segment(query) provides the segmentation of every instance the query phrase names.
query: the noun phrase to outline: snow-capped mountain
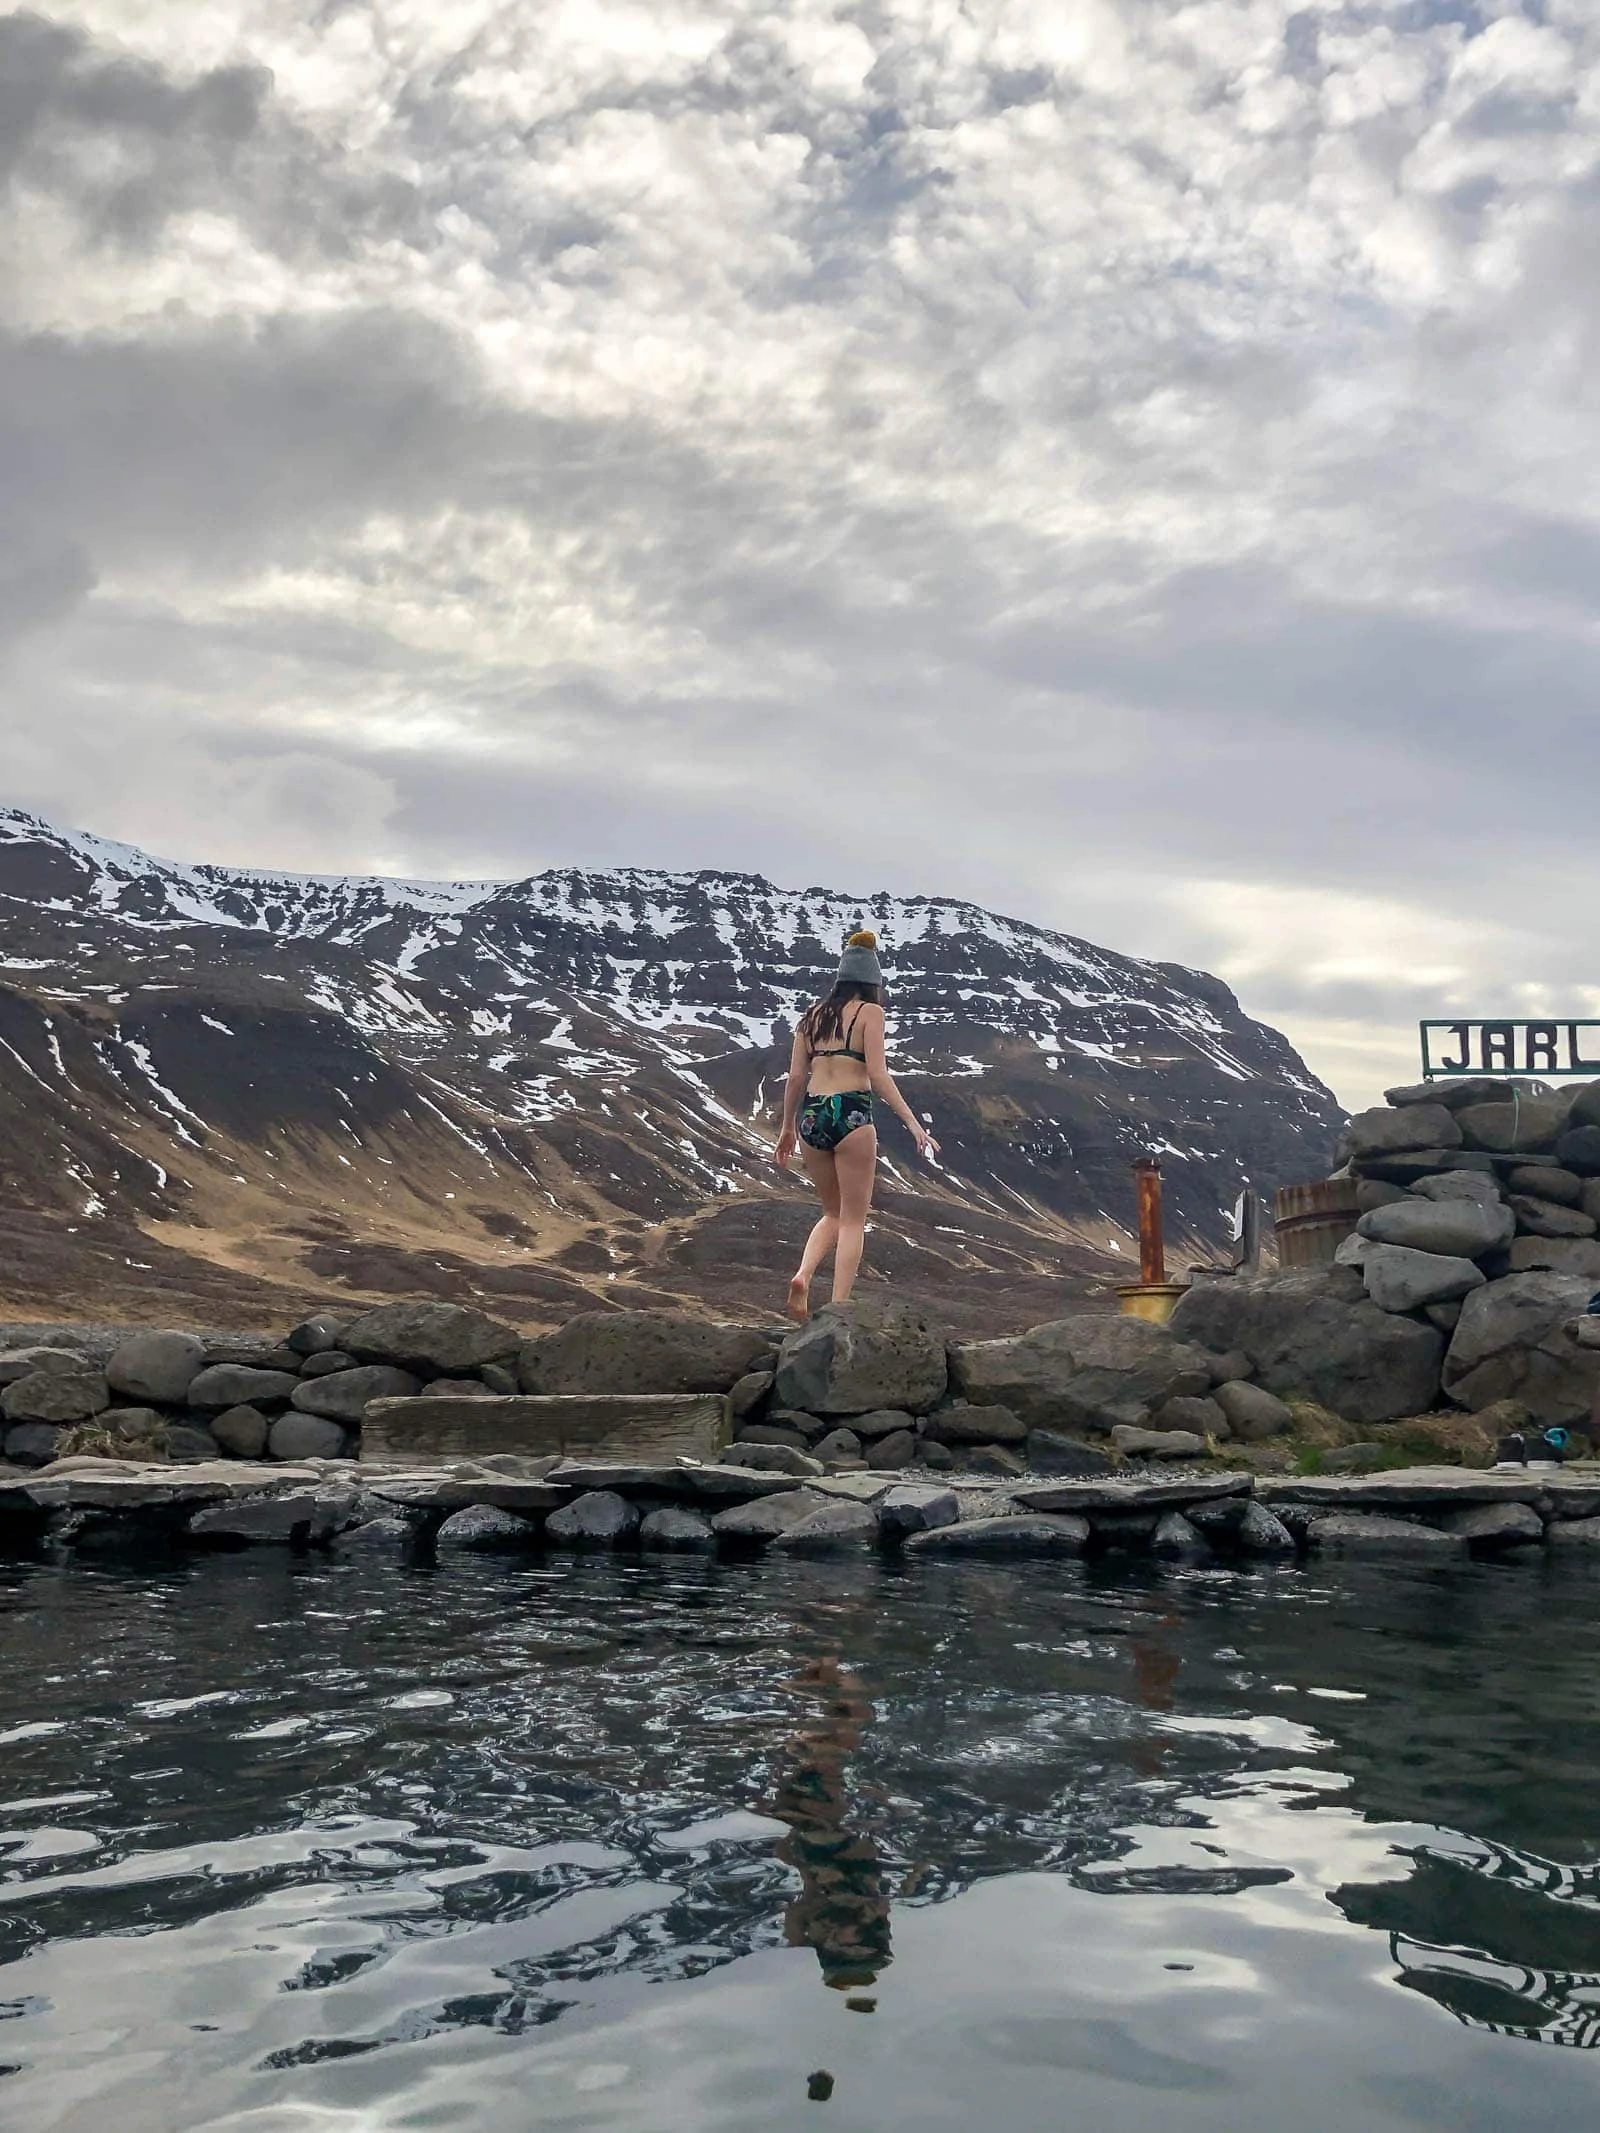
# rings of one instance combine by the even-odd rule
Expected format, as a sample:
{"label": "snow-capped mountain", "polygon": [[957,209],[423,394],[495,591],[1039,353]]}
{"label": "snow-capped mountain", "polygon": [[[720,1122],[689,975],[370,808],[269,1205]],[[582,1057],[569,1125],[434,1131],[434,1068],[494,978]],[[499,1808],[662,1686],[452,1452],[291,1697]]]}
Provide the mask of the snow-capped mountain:
{"label": "snow-capped mountain", "polygon": [[42,1305],[63,1286],[96,1309],[168,1286],[261,1315],[294,1294],[409,1289],[476,1295],[536,1318],[595,1301],[692,1294],[745,1308],[771,1296],[809,1216],[805,1188],[773,1172],[768,1153],[794,1019],[828,982],[844,935],[871,924],[883,944],[897,1075],[944,1145],[939,1169],[919,1168],[891,1121],[875,1259],[878,1271],[978,1323],[1027,1320],[1130,1253],[1132,1157],[1162,1154],[1175,1237],[1213,1245],[1241,1183],[1270,1187],[1326,1169],[1342,1114],[1281,1036],[1244,1016],[1227,987],[1200,972],[1140,961],[951,900],[782,890],[751,874],[555,870],[519,881],[446,883],[279,874],[175,863],[0,809],[0,1139],[7,1205],[21,1228],[14,1302]]}

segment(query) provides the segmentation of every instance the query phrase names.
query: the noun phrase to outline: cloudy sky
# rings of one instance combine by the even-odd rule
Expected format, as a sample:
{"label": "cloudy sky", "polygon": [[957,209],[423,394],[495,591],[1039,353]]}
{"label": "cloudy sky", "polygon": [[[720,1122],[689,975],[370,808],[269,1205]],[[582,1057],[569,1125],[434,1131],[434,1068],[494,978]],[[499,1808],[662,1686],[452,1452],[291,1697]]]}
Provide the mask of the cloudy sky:
{"label": "cloudy sky", "polygon": [[1125,949],[1218,970],[1354,1104],[1414,1068],[1416,1017],[1455,1010],[1599,1012],[1600,554],[1600,11],[1591,0],[897,0],[47,0],[0,23],[0,798],[177,856],[328,871],[517,874],[564,863],[756,869],[786,884],[958,894]]}

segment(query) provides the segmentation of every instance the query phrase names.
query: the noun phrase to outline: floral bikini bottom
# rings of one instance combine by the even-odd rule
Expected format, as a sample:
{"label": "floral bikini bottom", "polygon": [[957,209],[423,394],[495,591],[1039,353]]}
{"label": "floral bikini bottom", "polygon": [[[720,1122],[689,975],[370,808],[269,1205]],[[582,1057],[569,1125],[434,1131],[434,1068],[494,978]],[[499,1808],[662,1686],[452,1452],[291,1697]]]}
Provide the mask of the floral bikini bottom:
{"label": "floral bikini bottom", "polygon": [[854,1129],[874,1124],[872,1096],[869,1091],[848,1091],[837,1094],[808,1096],[802,1105],[798,1120],[798,1135],[808,1145],[822,1152],[832,1152]]}

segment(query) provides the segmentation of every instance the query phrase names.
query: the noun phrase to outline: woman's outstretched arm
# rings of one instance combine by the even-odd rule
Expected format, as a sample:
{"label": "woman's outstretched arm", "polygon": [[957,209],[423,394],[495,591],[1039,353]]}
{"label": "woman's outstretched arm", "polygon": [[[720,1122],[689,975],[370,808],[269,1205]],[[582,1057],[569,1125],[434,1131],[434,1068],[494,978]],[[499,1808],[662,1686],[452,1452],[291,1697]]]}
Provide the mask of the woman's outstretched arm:
{"label": "woman's outstretched arm", "polygon": [[793,1156],[798,1143],[797,1124],[798,1111],[806,1090],[809,1070],[809,1053],[801,1033],[797,1028],[793,1042],[786,1085],[782,1123],[774,1150],[774,1159],[779,1169],[786,1168]]}
{"label": "woman's outstretched arm", "polygon": [[872,1091],[882,1098],[911,1133],[921,1154],[938,1154],[938,1144],[906,1102],[887,1066],[885,1047],[885,1016],[880,1006],[868,1005],[861,1010],[860,1025]]}

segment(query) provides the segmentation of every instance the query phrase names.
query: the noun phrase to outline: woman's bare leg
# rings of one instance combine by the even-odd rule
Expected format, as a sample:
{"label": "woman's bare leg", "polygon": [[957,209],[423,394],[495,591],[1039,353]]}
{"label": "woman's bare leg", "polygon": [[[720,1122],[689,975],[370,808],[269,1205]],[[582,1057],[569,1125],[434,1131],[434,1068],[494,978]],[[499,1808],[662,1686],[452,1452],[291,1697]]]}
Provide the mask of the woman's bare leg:
{"label": "woman's bare leg", "polygon": [[787,1308],[790,1317],[802,1323],[810,1316],[809,1292],[812,1281],[822,1261],[837,1245],[840,1196],[833,1154],[802,1144],[801,1153],[804,1166],[817,1190],[824,1212],[809,1234],[798,1270],[790,1281]]}
{"label": "woman's bare leg", "polygon": [[871,1207],[877,1150],[877,1135],[874,1127],[862,1126],[849,1133],[834,1151],[833,1160],[837,1178],[838,1204],[837,1242],[834,1265],[833,1302],[848,1302],[863,1254],[865,1221]]}

